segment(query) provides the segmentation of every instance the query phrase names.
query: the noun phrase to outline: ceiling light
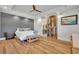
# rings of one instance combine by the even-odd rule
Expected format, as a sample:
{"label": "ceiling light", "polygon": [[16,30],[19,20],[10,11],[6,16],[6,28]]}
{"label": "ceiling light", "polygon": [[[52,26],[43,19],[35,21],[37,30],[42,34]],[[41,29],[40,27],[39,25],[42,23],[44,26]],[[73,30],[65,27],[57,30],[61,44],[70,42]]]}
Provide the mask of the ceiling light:
{"label": "ceiling light", "polygon": [[3,5],[1,6],[0,7],[3,9],[8,9],[8,7]]}
{"label": "ceiling light", "polygon": [[7,9],[7,6],[2,7],[5,9]]}
{"label": "ceiling light", "polygon": [[41,18],[37,20],[39,21],[37,22],[41,22]]}

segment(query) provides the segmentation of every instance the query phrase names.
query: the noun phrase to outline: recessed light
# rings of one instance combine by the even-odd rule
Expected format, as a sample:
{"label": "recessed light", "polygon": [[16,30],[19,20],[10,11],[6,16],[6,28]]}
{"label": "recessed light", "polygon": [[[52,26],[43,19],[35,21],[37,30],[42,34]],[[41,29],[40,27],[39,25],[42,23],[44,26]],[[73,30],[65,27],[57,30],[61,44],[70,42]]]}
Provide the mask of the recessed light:
{"label": "recessed light", "polygon": [[8,9],[8,7],[3,5],[3,6],[0,7],[3,9]]}
{"label": "recessed light", "polygon": [[7,9],[7,6],[2,7],[5,9]]}
{"label": "recessed light", "polygon": [[41,18],[40,19],[39,17],[38,22],[41,22]]}

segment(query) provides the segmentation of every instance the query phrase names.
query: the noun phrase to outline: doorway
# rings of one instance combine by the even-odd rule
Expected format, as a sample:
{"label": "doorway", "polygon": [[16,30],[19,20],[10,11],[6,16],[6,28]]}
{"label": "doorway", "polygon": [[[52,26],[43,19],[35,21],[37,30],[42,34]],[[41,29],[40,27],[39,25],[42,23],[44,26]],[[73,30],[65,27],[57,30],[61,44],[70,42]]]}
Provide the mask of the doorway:
{"label": "doorway", "polygon": [[55,16],[49,16],[47,22],[47,36],[56,38],[57,40],[57,17]]}

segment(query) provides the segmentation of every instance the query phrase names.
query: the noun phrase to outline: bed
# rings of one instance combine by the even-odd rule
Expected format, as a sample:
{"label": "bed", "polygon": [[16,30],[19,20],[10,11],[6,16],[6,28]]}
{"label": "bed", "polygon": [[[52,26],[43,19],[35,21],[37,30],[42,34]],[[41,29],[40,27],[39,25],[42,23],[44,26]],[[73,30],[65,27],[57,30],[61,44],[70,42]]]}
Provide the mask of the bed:
{"label": "bed", "polygon": [[32,30],[31,30],[28,28],[17,28],[17,31],[15,33],[16,35],[21,41],[28,40],[28,36],[32,36],[33,38],[38,37],[37,33],[38,34],[36,31]]}

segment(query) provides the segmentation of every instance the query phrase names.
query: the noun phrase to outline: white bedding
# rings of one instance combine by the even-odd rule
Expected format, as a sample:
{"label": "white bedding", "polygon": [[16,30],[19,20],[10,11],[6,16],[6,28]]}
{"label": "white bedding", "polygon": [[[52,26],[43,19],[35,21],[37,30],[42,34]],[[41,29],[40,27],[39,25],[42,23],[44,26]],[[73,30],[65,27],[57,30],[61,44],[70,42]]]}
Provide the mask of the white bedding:
{"label": "white bedding", "polygon": [[16,31],[15,33],[18,38],[22,41],[28,39],[28,37],[26,36],[34,35],[34,31],[30,30],[31,31]]}

